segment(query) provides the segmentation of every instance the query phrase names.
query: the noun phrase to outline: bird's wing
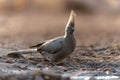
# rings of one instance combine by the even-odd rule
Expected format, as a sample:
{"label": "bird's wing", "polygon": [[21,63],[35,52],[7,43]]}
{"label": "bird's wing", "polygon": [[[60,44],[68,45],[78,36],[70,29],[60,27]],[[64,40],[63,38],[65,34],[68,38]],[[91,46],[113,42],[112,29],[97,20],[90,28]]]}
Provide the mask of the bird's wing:
{"label": "bird's wing", "polygon": [[55,54],[56,53],[62,49],[63,40],[65,39],[61,38],[55,38],[57,39],[53,39],[48,41],[41,45],[38,49],[38,51],[43,51],[47,52],[51,54]]}
{"label": "bird's wing", "polygon": [[42,42],[36,45],[31,46],[28,48],[38,48],[39,47],[44,43],[46,42]]}

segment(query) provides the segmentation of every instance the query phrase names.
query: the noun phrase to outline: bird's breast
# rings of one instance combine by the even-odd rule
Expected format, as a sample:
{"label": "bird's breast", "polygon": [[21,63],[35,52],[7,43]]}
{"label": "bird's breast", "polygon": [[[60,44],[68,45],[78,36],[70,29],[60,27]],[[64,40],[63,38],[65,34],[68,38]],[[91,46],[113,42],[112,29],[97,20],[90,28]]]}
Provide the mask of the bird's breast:
{"label": "bird's breast", "polygon": [[[65,48],[67,52],[68,51],[68,53],[72,53],[74,51],[76,44],[75,38],[73,37],[71,38],[70,38],[67,40],[65,40],[65,45],[66,43],[65,47],[67,48]],[[69,50],[67,50],[67,49],[68,49]]]}

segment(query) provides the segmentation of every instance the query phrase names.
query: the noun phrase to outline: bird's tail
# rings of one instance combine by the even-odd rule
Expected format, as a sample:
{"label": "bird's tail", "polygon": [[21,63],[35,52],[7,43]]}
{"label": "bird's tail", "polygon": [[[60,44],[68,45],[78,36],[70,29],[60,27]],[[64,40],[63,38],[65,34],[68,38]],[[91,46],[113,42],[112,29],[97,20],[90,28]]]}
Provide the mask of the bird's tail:
{"label": "bird's tail", "polygon": [[24,50],[12,51],[7,54],[28,54],[33,53],[37,53],[37,48],[33,48],[35,49],[26,49]]}

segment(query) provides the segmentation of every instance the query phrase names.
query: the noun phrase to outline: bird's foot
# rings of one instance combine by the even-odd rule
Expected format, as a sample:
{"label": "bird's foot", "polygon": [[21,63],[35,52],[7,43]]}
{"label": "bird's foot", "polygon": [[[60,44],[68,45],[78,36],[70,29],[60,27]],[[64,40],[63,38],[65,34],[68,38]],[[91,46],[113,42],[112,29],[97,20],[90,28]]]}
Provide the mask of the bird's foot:
{"label": "bird's foot", "polygon": [[72,65],[67,62],[52,62],[51,64],[54,66],[64,66],[68,67]]}
{"label": "bird's foot", "polygon": [[49,63],[53,66],[59,66],[63,64],[63,62],[51,62]]}
{"label": "bird's foot", "polygon": [[52,66],[57,66],[57,64],[56,63],[52,63],[51,62]]}

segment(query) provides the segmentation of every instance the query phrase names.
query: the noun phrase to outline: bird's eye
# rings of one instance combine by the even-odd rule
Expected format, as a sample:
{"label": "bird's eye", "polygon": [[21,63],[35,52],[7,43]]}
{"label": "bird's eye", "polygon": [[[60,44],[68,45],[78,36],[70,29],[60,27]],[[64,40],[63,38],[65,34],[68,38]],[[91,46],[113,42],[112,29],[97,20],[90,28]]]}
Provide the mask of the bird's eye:
{"label": "bird's eye", "polygon": [[74,26],[74,23],[70,23],[69,26]]}
{"label": "bird's eye", "polygon": [[70,29],[70,27],[67,28]]}

